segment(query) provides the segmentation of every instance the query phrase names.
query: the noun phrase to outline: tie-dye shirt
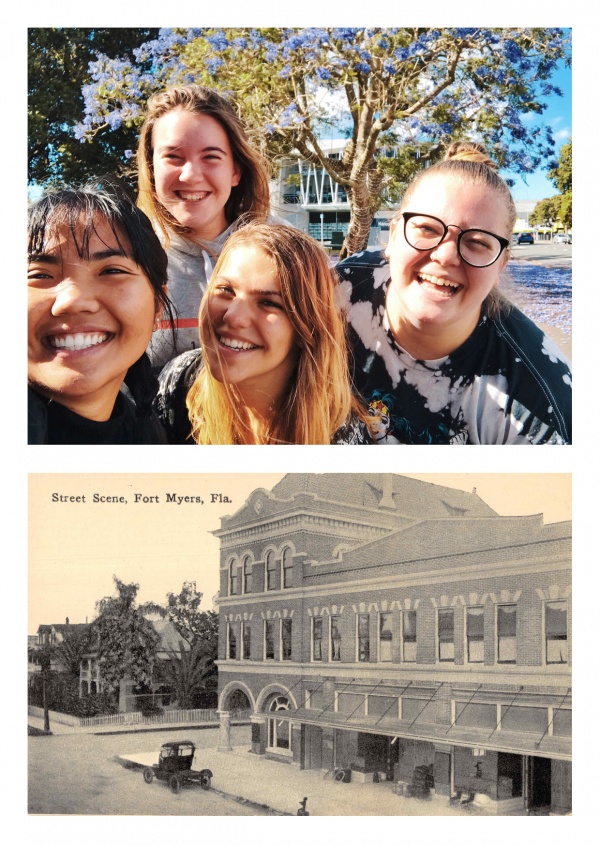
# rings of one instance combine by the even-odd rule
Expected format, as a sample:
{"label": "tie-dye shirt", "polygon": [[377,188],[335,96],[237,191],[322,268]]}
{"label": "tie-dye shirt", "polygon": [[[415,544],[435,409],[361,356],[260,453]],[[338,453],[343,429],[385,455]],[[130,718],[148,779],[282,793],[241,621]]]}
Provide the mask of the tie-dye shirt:
{"label": "tie-dye shirt", "polygon": [[571,374],[568,362],[555,343],[515,307],[498,317],[483,316],[471,336],[451,354],[433,361],[415,360],[395,342],[387,321],[385,299],[390,277],[389,263],[383,253],[366,251],[347,258],[336,267],[341,279],[340,294],[342,305],[347,314],[356,388],[363,398],[372,420],[371,435],[376,443],[429,444],[565,444],[571,442]]}

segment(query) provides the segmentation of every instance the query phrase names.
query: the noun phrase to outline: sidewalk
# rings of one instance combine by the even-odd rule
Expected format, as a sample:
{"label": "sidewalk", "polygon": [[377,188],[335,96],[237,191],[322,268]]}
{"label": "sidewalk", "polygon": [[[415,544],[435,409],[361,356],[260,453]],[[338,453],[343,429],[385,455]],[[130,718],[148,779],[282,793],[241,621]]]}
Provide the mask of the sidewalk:
{"label": "sidewalk", "polygon": [[[307,797],[307,810],[311,816],[464,816],[485,814],[485,810],[471,806],[467,809],[450,806],[446,797],[436,795],[429,800],[406,798],[392,793],[392,783],[366,784],[351,782],[347,784],[325,779],[322,770],[300,770],[294,766],[250,753],[247,746],[239,746],[228,752],[221,752],[214,749],[202,749],[197,752],[197,768],[209,768],[213,772],[212,789],[227,796],[267,808],[281,815],[295,815],[302,798]],[[157,753],[136,753],[134,737],[132,739],[131,752],[120,755],[117,760],[126,765],[148,766],[156,762]],[[165,783],[154,781],[149,789],[169,790]]]}

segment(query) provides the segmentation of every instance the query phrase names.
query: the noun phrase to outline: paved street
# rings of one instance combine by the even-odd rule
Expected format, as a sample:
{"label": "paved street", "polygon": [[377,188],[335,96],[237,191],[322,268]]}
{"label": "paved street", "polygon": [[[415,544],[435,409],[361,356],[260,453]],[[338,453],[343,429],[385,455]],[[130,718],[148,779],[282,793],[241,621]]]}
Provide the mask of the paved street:
{"label": "paved street", "polygon": [[542,264],[547,261],[553,265],[564,263],[566,267],[571,265],[572,255],[572,244],[555,244],[551,242],[538,242],[531,245],[527,244],[523,245],[512,244],[510,250],[511,258],[515,260],[527,260],[541,263]]}
{"label": "paved street", "polygon": [[[126,768],[114,760],[115,756],[134,749],[145,752],[157,751],[164,741],[189,734],[199,748],[214,747],[217,742],[217,729],[185,733],[157,732],[102,736],[87,734],[56,735],[49,737],[29,737],[29,786],[28,811],[34,814],[166,815],[265,816],[269,812],[221,795],[213,790],[205,791],[196,786],[183,788],[178,795],[174,795],[165,783],[155,781],[150,785],[145,784],[140,770]],[[249,739],[249,727],[232,728],[232,738],[238,745]]]}

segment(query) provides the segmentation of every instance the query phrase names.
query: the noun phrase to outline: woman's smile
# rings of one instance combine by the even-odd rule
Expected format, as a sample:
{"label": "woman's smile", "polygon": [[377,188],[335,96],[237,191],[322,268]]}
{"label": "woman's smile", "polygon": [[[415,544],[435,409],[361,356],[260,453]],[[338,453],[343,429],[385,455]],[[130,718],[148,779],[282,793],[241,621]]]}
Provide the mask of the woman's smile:
{"label": "woman's smile", "polygon": [[[221,267],[219,276],[213,279],[207,294],[205,326],[200,327],[204,339],[208,366],[215,380],[227,382],[242,391],[249,403],[251,395],[275,403],[287,389],[298,358],[299,349],[296,343],[296,334],[286,310],[274,262],[262,249],[243,244],[232,251]],[[211,342],[207,335],[211,330],[218,343]]]}

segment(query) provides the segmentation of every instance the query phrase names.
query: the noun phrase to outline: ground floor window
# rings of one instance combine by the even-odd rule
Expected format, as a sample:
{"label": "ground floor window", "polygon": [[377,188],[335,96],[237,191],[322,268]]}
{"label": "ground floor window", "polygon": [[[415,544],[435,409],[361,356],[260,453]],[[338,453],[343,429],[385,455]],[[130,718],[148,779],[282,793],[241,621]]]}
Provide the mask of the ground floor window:
{"label": "ground floor window", "polygon": [[275,751],[287,751],[291,750],[291,724],[289,720],[285,719],[278,719],[276,714],[289,711],[289,703],[286,697],[282,696],[277,696],[271,703],[269,710],[271,717],[268,722],[268,748]]}

